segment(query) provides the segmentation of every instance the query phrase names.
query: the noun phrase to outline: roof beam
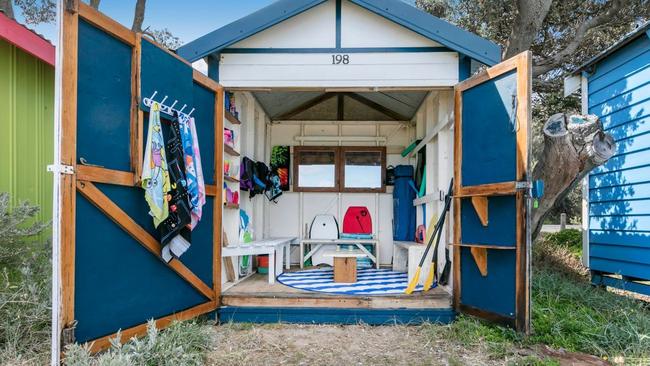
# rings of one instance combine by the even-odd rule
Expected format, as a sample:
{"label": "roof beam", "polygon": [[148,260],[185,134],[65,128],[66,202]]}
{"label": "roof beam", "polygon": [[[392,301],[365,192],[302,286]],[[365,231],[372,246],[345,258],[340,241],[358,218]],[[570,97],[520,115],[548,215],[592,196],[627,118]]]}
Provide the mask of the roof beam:
{"label": "roof beam", "polygon": [[341,121],[345,120],[344,119],[344,97],[342,94],[338,94],[337,97],[337,119]]}
{"label": "roof beam", "polygon": [[287,120],[329,99],[337,95],[338,93],[328,92],[323,94],[309,100],[293,109],[278,116],[273,118],[275,120]]}
{"label": "roof beam", "polygon": [[370,108],[375,110],[395,120],[400,121],[407,121],[411,119],[398,113],[390,109],[385,107],[382,105],[360,95],[356,93],[345,93],[345,95],[365,105]]}

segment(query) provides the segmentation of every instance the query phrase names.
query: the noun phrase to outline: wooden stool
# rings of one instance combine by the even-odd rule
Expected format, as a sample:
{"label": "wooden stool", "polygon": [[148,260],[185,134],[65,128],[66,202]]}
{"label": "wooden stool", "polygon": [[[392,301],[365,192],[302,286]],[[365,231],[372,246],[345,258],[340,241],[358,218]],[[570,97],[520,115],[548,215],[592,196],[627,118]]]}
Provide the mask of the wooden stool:
{"label": "wooden stool", "polygon": [[334,257],[334,282],[341,283],[353,283],[357,282],[357,257]]}
{"label": "wooden stool", "polygon": [[333,257],[334,261],[334,283],[353,283],[357,282],[357,258],[368,256],[363,252],[359,250],[338,250],[334,251],[329,251],[322,254],[327,257]]}

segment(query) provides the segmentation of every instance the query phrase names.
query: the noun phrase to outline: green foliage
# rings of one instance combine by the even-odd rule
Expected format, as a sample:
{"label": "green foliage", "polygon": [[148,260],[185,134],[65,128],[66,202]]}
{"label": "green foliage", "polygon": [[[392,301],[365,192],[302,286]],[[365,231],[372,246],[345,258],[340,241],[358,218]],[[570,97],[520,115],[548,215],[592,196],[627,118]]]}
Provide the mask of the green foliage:
{"label": "green foliage", "polygon": [[548,244],[568,249],[571,253],[577,256],[580,256],[582,251],[582,234],[580,230],[574,229],[566,229],[556,233],[552,233],[545,236],[544,239]]}
{"label": "green foliage", "polygon": [[65,366],[146,366],[150,365],[163,366],[179,366],[201,365],[205,364],[205,356],[213,341],[210,326],[196,321],[175,322],[162,332],[157,329],[154,321],[150,320],[147,325],[147,335],[141,338],[133,338],[124,345],[120,344],[121,334],[111,340],[111,348],[105,352],[95,356],[91,355],[88,345],[82,345],[74,344],[67,347],[65,352],[66,356],[64,362]]}
{"label": "green foliage", "polygon": [[19,265],[25,254],[25,245],[28,239],[32,238],[39,234],[48,227],[49,223],[33,222],[39,210],[39,207],[33,206],[26,202],[21,202],[12,209],[10,195],[4,192],[0,194],[0,265]]}
{"label": "green foliage", "polygon": [[650,357],[650,309],[648,304],[598,288],[593,287],[587,283],[582,283],[569,280],[561,274],[548,271],[538,271],[533,278],[533,325],[534,333],[530,341],[536,343],[544,343],[556,348],[564,348],[570,351],[578,351],[600,356],[612,357],[622,355],[629,357]]}
{"label": "green foliage", "polygon": [[14,0],[15,5],[19,7],[25,19],[26,23],[30,24],[51,23],[55,22],[56,18],[56,0]]}
{"label": "green foliage", "polygon": [[163,29],[145,30],[145,33],[149,35],[158,43],[166,48],[171,50],[175,50],[179,48],[183,43],[180,38],[173,35],[171,31],[167,28],[161,28]]}
{"label": "green foliage", "polygon": [[38,222],[30,224],[38,212],[38,208],[22,202],[11,210],[9,206],[9,194],[3,193],[0,196],[0,364],[16,363],[35,364],[45,364],[49,349],[51,303],[50,298],[51,278],[50,243],[42,244],[29,241],[32,237],[39,234],[47,225]]}

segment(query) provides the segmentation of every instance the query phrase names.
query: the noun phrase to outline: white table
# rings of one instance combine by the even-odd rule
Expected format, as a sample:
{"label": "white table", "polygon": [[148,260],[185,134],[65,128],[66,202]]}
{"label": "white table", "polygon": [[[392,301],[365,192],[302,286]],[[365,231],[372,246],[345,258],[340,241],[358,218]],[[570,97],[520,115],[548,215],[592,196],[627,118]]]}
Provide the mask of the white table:
{"label": "white table", "polygon": [[[269,255],[269,263],[268,280],[269,284],[274,284],[276,276],[283,273],[283,262],[285,263],[286,269],[290,269],[290,245],[297,242],[297,237],[288,237],[284,238],[272,238],[236,245],[232,245],[222,248],[222,257],[228,257],[250,255]],[[276,252],[280,255],[276,263]]]}
{"label": "white table", "polygon": [[[349,239],[303,239],[299,241],[300,249],[300,268],[304,268],[304,262],[313,256],[322,246],[327,245],[353,244],[369,258],[374,262],[377,269],[379,268],[379,239]],[[363,245],[373,245],[376,256],[366,249]],[[305,256],[304,246],[310,243],[313,247]]]}

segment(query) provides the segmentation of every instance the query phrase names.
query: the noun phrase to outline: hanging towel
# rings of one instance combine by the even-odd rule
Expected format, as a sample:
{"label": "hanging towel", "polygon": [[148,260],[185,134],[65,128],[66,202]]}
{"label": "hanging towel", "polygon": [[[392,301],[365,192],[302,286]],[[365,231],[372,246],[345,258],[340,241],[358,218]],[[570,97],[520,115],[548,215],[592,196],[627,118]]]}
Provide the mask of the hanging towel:
{"label": "hanging towel", "polygon": [[192,228],[194,228],[202,216],[202,208],[206,201],[206,196],[204,179],[202,169],[202,165],[196,126],[194,118],[190,118],[189,123],[193,145],[193,151],[194,153],[193,158],[195,166],[196,176],[198,187],[198,201],[196,206],[193,206],[192,213]]}
{"label": "hanging towel", "polygon": [[145,147],[145,154],[142,169],[141,183],[144,190],[145,188],[145,197],[150,209],[149,213],[153,218],[155,228],[168,217],[169,213],[167,194],[170,190],[170,182],[161,123],[160,122],[160,108],[158,104],[154,103],[151,108],[149,115],[149,122],[147,140]]}

